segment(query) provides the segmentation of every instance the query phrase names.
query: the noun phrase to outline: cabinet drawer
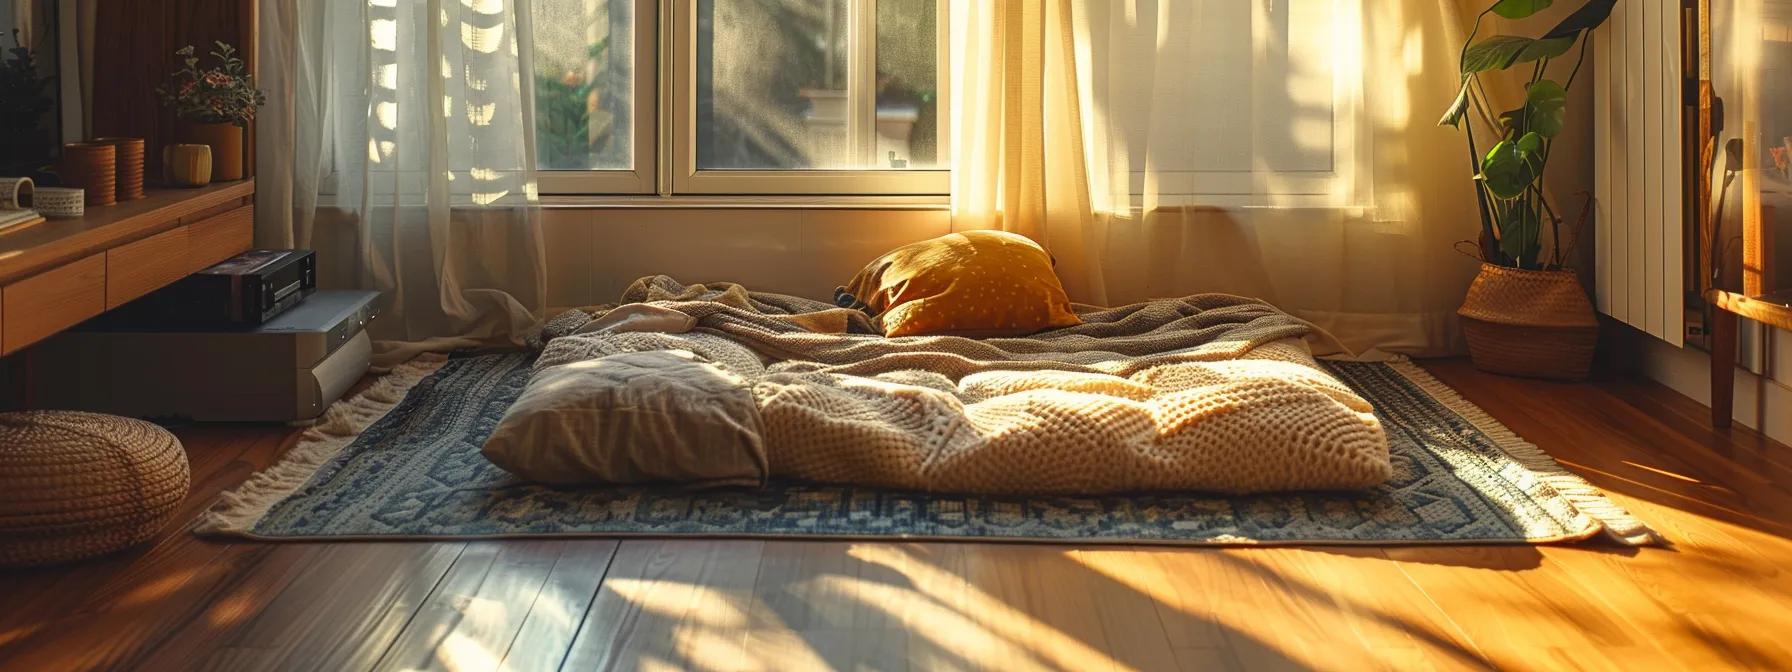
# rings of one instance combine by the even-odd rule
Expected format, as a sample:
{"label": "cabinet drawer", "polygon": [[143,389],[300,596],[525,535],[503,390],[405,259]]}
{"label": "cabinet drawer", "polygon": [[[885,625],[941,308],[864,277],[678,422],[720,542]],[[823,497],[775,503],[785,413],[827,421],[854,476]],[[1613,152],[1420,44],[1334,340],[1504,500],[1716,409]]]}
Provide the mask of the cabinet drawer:
{"label": "cabinet drawer", "polygon": [[8,316],[0,333],[0,353],[9,354],[101,313],[106,309],[107,280],[105,254],[96,254],[54,269],[15,282],[0,289],[0,311]]}
{"label": "cabinet drawer", "polygon": [[107,309],[114,308],[162,287],[189,274],[188,249],[189,231],[187,227],[177,227],[168,231],[125,245],[108,250],[105,254],[106,278],[105,304]]}
{"label": "cabinet drawer", "polygon": [[253,226],[254,208],[250,206],[235,209],[189,224],[188,255],[188,273],[196,272],[250,249],[253,241]]}

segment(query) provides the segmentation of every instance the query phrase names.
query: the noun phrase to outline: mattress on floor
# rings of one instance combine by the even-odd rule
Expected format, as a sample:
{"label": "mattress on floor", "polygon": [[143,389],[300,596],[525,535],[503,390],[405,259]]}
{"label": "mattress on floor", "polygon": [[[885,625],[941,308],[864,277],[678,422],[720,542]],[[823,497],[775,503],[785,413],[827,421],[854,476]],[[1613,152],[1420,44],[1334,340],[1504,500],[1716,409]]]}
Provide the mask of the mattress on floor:
{"label": "mattress on floor", "polygon": [[864,333],[863,315],[794,297],[749,292],[735,285],[685,285],[660,275],[636,282],[618,304],[565,315],[550,324],[530,384],[484,446],[488,459],[526,479],[563,484],[681,483],[736,486],[777,478],[907,489],[974,493],[1083,494],[1141,491],[1251,492],[1359,489],[1382,483],[1391,473],[1386,436],[1368,403],[1317,365],[1303,341],[1313,328],[1257,300],[1213,293],[1113,308],[1078,307],[1083,324],[1021,338],[885,337]]}

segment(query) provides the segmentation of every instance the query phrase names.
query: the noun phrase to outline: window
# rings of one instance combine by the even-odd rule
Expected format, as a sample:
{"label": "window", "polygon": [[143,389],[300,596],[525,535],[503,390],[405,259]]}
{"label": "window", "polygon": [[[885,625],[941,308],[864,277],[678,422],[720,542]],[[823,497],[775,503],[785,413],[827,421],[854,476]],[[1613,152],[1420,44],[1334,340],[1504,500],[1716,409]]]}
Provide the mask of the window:
{"label": "window", "polygon": [[536,0],[532,4],[536,147],[542,192],[565,194],[944,194],[947,189],[947,158],[943,144],[943,0]]}
{"label": "window", "polygon": [[[1126,153],[1129,190],[1136,200],[1148,190],[1163,203],[1238,206],[1281,205],[1349,205],[1356,189],[1350,167],[1357,164],[1362,81],[1356,36],[1363,4],[1350,0],[1189,0],[1174,2],[1143,0],[1136,9],[1099,1],[1082,7],[1091,30],[1092,89],[1120,145],[1135,150]],[[1158,39],[1171,26],[1186,26],[1191,35],[1161,44]]]}
{"label": "window", "polygon": [[534,0],[530,6],[536,154],[542,191],[552,193],[645,193],[654,191],[655,141],[653,119],[655,115],[654,72],[656,11],[652,3],[633,0]]}

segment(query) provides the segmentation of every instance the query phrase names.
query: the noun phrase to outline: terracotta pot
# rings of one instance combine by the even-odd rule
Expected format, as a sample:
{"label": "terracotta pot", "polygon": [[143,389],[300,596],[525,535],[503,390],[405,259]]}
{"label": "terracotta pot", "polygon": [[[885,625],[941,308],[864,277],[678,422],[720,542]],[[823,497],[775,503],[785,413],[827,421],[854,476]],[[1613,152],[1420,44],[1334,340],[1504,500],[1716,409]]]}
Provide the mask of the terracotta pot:
{"label": "terracotta pot", "polygon": [[93,142],[77,142],[64,145],[58,167],[58,176],[64,186],[84,189],[87,206],[99,206],[110,205],[116,202],[116,149],[112,144]]}
{"label": "terracotta pot", "polygon": [[141,199],[146,196],[143,185],[144,169],[145,141],[141,138],[106,137],[94,139],[95,143],[112,144],[115,148],[116,161],[115,166],[116,198],[120,201]]}
{"label": "terracotta pot", "polygon": [[201,144],[176,144],[163,147],[162,159],[164,170],[164,181],[172,186],[183,187],[201,187],[211,183],[213,168],[213,154],[210,146]]}
{"label": "terracotta pot", "polygon": [[243,128],[232,124],[189,124],[182,136],[187,143],[208,145],[211,149],[212,172],[211,179],[218,181],[233,181],[243,179]]}
{"label": "terracotta pot", "polygon": [[1574,272],[1566,270],[1538,271],[1483,264],[1458,313],[1462,320],[1472,359],[1477,369],[1507,375],[1560,380],[1583,380],[1589,375],[1598,338],[1598,322],[1594,309]]}

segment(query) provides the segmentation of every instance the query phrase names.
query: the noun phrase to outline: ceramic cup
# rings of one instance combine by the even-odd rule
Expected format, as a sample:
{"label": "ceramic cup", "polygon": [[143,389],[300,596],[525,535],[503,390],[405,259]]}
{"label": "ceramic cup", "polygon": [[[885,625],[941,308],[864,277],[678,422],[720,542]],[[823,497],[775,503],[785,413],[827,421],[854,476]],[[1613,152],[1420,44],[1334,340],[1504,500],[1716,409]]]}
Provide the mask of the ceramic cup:
{"label": "ceramic cup", "polygon": [[42,215],[49,218],[81,217],[84,213],[85,194],[82,188],[42,187],[37,189],[34,199],[35,209]]}
{"label": "ceramic cup", "polygon": [[21,209],[33,207],[33,200],[34,184],[30,177],[0,177],[0,209]]}
{"label": "ceramic cup", "polygon": [[208,145],[192,144],[174,144],[163,147],[164,179],[171,185],[183,187],[201,187],[209,184],[212,178],[212,151]]}
{"label": "ceramic cup", "polygon": [[113,145],[115,149],[115,184],[117,200],[121,201],[141,199],[146,196],[143,186],[145,142],[144,138],[108,137],[94,139],[94,142]]}
{"label": "ceramic cup", "polygon": [[57,171],[63,185],[85,189],[88,205],[102,206],[111,205],[117,202],[116,181],[117,150],[114,145],[97,142],[78,142],[64,144]]}

